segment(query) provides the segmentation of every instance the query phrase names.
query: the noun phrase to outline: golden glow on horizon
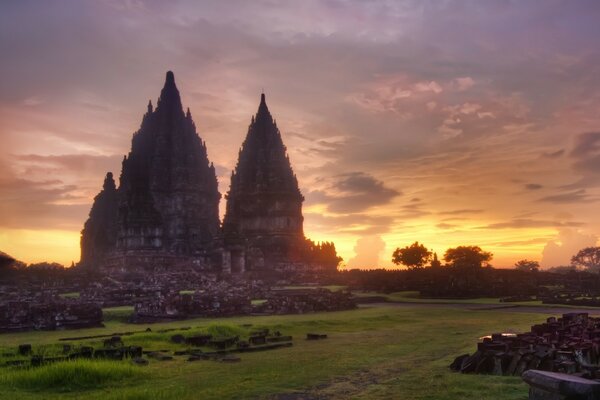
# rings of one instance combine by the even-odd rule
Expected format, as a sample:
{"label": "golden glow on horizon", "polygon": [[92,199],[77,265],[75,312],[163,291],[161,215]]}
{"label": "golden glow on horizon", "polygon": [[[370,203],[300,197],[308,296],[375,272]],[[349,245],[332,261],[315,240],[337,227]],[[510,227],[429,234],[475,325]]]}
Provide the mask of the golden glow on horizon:
{"label": "golden glow on horizon", "polygon": [[3,251],[15,258],[26,263],[33,263],[46,261],[51,262],[57,262],[69,267],[72,261],[76,262],[79,260],[80,250],[79,244],[80,234],[78,231],[57,230],[37,230],[15,229],[0,230],[0,243],[2,243]]}
{"label": "golden glow on horizon", "polygon": [[[524,258],[539,260],[545,243],[530,243],[502,245],[503,239],[509,243],[527,240],[532,237],[554,237],[557,233],[551,229],[504,229],[500,237],[496,232],[484,232],[477,228],[480,224],[468,224],[449,234],[433,225],[424,223],[408,229],[381,235],[386,247],[379,255],[379,266],[389,268],[399,268],[391,262],[391,254],[396,247],[404,247],[416,241],[424,244],[438,255],[441,260],[446,249],[462,245],[477,245],[494,254],[492,265],[499,267],[510,267],[517,261]],[[28,263],[45,261],[61,263],[66,266],[79,260],[80,250],[79,245],[80,235],[79,231],[59,230],[36,230],[12,229],[0,231],[0,241],[5,252],[19,260]],[[309,225],[305,225],[306,236],[315,241],[333,241],[340,256],[344,259],[342,266],[347,265],[348,261],[356,256],[355,248],[356,242],[361,236],[346,232],[338,236],[311,230]]]}

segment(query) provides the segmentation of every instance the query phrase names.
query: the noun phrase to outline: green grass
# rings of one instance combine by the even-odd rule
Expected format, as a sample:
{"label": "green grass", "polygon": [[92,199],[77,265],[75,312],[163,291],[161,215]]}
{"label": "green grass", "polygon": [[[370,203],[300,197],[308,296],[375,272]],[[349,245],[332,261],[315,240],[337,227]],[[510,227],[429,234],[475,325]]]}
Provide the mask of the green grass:
{"label": "green grass", "polygon": [[[126,368],[133,367],[134,374],[115,381],[110,379],[74,388],[64,384],[72,392],[60,393],[61,384],[40,389],[45,384],[19,385],[13,377],[0,379],[0,398],[15,399],[128,399],[267,399],[279,393],[305,392],[343,399],[389,399],[424,400],[441,399],[526,400],[528,387],[518,378],[452,374],[447,367],[457,355],[474,351],[479,337],[494,332],[527,330],[531,324],[543,321],[546,316],[541,314],[512,313],[508,311],[471,311],[448,307],[423,306],[412,304],[400,307],[392,305],[362,307],[351,311],[297,315],[248,317],[179,321],[151,325],[152,331],[124,337],[125,344],[141,344],[147,349],[178,349],[186,346],[169,343],[171,335],[178,333],[210,332],[218,336],[243,335],[260,328],[269,328],[294,337],[294,347],[262,352],[241,354],[242,362],[233,364],[206,361],[186,362],[184,356],[163,362],[153,360],[145,367],[129,366],[127,360],[121,363]],[[146,325],[133,325],[111,319],[106,327],[67,332],[32,332],[0,335],[0,352],[13,351],[18,343],[32,343],[35,350],[42,345],[50,349],[59,337],[105,334],[117,331],[137,331],[146,329]],[[329,339],[321,341],[305,341],[307,332],[327,332]],[[159,333],[161,329],[190,327],[190,330]],[[1,369],[2,376],[25,372]],[[37,368],[41,372],[60,364]],[[99,345],[99,340],[83,342]],[[90,361],[91,365],[102,362]]]}
{"label": "green grass", "polygon": [[69,293],[65,293],[59,294],[59,297],[66,299],[71,298],[78,298],[80,297],[80,293],[78,292],[67,292]]}
{"label": "green grass", "polygon": [[331,285],[313,286],[293,285],[291,286],[286,286],[282,288],[285,289],[315,289],[319,288],[326,289],[333,291],[337,291],[346,289],[347,287],[348,286],[340,285]]}
{"label": "green grass", "polygon": [[144,374],[140,368],[124,362],[108,361],[77,360],[73,361],[60,362],[38,368],[15,369],[4,371],[0,377],[0,384],[4,387],[23,390],[30,392],[45,392],[49,391],[64,392],[80,391],[117,385],[133,378],[141,378]]}
{"label": "green grass", "polygon": [[127,322],[134,310],[133,306],[121,306],[117,307],[103,308],[103,318],[105,323],[116,322]]}
{"label": "green grass", "polygon": [[419,291],[405,291],[389,293],[372,292],[364,291],[354,291],[353,294],[358,297],[375,296],[381,296],[392,302],[407,303],[436,304],[461,304],[517,306],[543,307],[581,309],[581,308],[598,309],[599,307],[562,304],[543,304],[541,300],[537,300],[516,302],[500,302],[500,298],[475,298],[465,299],[443,298],[428,298],[420,297]]}
{"label": "green grass", "polygon": [[476,298],[464,299],[442,298],[426,298],[420,297],[419,291],[405,291],[389,293],[355,291],[353,294],[358,297],[375,296],[382,296],[388,299],[388,301],[408,303],[439,304],[460,304],[509,305],[516,305],[539,306],[543,305],[541,301],[508,302],[506,303],[500,302],[500,298]]}

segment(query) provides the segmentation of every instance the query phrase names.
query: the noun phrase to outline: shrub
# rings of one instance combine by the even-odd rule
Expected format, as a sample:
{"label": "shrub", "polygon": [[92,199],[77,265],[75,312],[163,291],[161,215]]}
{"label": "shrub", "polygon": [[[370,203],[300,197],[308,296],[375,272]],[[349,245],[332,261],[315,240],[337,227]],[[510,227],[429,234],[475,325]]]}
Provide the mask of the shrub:
{"label": "shrub", "polygon": [[207,332],[215,337],[225,337],[242,336],[247,334],[247,330],[241,327],[233,325],[223,324],[211,324],[206,328]]}

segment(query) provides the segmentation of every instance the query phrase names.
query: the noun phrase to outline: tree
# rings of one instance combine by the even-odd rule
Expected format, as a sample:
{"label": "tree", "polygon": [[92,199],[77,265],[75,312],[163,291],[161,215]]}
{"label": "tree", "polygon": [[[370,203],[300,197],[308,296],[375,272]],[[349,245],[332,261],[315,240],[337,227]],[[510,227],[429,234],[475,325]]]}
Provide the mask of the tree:
{"label": "tree", "polygon": [[600,247],[588,247],[583,249],[582,249],[575,255],[571,258],[571,263],[574,267],[578,267],[586,269],[591,272],[600,272]]}
{"label": "tree", "polygon": [[531,260],[524,259],[515,263],[515,269],[519,271],[531,272],[535,272],[539,271],[540,266],[539,262]]}
{"label": "tree", "polygon": [[392,262],[399,266],[401,264],[410,269],[414,269],[421,268],[431,260],[432,253],[423,245],[416,242],[411,245],[403,248],[402,249],[398,248],[394,251],[393,255]]}
{"label": "tree", "polygon": [[437,253],[434,253],[433,255],[433,259],[430,264],[430,267],[433,268],[439,268],[441,267],[441,263],[438,259],[438,257]]}
{"label": "tree", "polygon": [[459,246],[457,247],[448,249],[445,254],[444,259],[450,266],[459,268],[474,269],[478,269],[484,266],[489,266],[489,261],[494,257],[492,253],[483,251],[479,246]]}
{"label": "tree", "polygon": [[307,252],[306,256],[311,263],[319,266],[325,269],[335,271],[340,263],[343,261],[342,257],[338,257],[334,242],[326,242],[316,243],[309,239],[306,239],[306,248]]}

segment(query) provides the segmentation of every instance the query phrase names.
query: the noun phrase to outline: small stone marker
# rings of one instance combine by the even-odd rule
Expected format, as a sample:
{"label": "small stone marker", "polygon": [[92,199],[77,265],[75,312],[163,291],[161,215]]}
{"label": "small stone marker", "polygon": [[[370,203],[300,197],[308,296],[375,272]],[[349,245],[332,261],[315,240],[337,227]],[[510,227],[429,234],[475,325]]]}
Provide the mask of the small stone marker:
{"label": "small stone marker", "polygon": [[327,338],[327,334],[311,333],[307,333],[306,338],[308,340],[318,340],[325,339]]}
{"label": "small stone marker", "polygon": [[146,365],[149,363],[148,360],[141,357],[136,357],[131,360],[132,362],[133,363],[137,365]]}
{"label": "small stone marker", "polygon": [[586,379],[571,375],[546,371],[532,370],[528,370],[522,374],[523,380],[530,386],[529,395],[529,400],[595,400],[600,399],[600,382]]}
{"label": "small stone marker", "polygon": [[22,344],[18,346],[18,351],[20,355],[27,355],[31,354],[32,348],[31,344]]}
{"label": "small stone marker", "polygon": [[221,359],[222,362],[231,363],[240,362],[241,360],[241,358],[237,356],[230,354],[226,355]]}
{"label": "small stone marker", "polygon": [[171,337],[171,342],[179,344],[181,344],[185,343],[186,339],[183,335],[179,334],[177,334],[172,336]]}

